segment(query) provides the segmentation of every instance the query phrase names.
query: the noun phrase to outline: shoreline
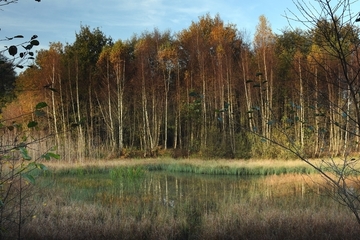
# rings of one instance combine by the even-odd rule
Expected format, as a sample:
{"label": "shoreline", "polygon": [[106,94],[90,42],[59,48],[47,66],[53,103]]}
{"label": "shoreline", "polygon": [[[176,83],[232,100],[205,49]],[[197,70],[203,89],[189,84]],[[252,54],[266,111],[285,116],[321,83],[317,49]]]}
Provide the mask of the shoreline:
{"label": "shoreline", "polygon": [[[267,159],[245,160],[241,159],[237,160],[232,159],[230,160],[225,159],[211,160],[191,159],[153,158],[146,159],[126,159],[104,160],[92,160],[88,161],[71,163],[59,161],[49,161],[44,163],[51,172],[58,173],[69,173],[74,172],[75,175],[80,171],[83,173],[89,172],[89,173],[109,171],[109,169],[125,167],[141,167],[149,171],[154,171],[161,170],[173,172],[183,172],[199,174],[218,175],[236,175],[240,176],[253,175],[275,175],[291,173],[306,174],[313,174],[317,172],[314,169],[301,160],[271,160]],[[315,159],[314,161],[319,161]]]}

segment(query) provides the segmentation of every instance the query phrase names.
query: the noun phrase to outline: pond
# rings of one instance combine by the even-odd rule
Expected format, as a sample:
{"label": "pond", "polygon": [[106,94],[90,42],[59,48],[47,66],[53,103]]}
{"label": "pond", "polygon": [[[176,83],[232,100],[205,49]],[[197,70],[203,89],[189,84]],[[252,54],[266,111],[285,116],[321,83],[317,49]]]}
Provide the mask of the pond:
{"label": "pond", "polygon": [[320,177],[316,175],[302,175],[294,174],[248,177],[244,177],[177,173],[166,171],[150,171],[135,167],[127,167],[102,172],[69,174],[57,174],[41,177],[39,183],[43,192],[41,200],[40,214],[31,223],[29,227],[32,231],[38,226],[43,226],[40,237],[52,239],[116,239],[119,235],[123,239],[288,239],[351,239],[360,233],[352,215],[348,210],[325,195],[317,183]]}
{"label": "pond", "polygon": [[250,177],[208,175],[159,171],[146,171],[135,168],[118,169],[102,174],[88,174],[81,176],[67,176],[57,177],[52,186],[57,188],[72,200],[95,203],[104,206],[116,207],[125,211],[132,211],[136,209],[147,212],[157,208],[173,209],[188,206],[199,208],[205,213],[218,210],[220,206],[225,206],[229,204],[237,204],[264,201],[281,206],[286,206],[290,207],[302,205],[306,206],[324,204],[327,200],[309,176],[293,175],[256,176]]}

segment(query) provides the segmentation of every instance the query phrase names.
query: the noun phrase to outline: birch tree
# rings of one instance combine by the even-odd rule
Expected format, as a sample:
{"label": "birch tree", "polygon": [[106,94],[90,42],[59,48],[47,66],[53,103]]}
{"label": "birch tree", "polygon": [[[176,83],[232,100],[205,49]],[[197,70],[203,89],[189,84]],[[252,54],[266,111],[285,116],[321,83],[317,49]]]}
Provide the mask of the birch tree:
{"label": "birch tree", "polygon": [[118,144],[119,152],[123,154],[124,142],[124,100],[123,102],[124,95],[126,76],[126,68],[127,64],[130,65],[130,62],[127,60],[130,53],[130,43],[125,43],[120,40],[115,42],[114,46],[112,48],[110,55],[110,59],[112,63],[113,67],[113,71],[115,72],[116,84],[117,107],[118,133]]}
{"label": "birch tree", "polygon": [[[341,1],[317,0],[315,5],[301,1],[294,1],[296,8],[300,11],[300,15],[290,13],[287,19],[297,21],[310,29],[315,29],[314,42],[322,52],[321,61],[313,57],[313,62],[317,64],[318,69],[322,71],[324,78],[317,78],[317,88],[319,104],[325,106],[315,111],[325,111],[321,114],[327,117],[325,131],[330,132],[332,138],[344,139],[344,134],[334,135],[343,132],[347,132],[346,141],[336,141],[341,147],[345,153],[340,159],[334,159],[339,154],[337,145],[334,152],[325,151],[320,162],[310,159],[306,153],[296,145],[296,139],[291,138],[283,128],[278,131],[289,140],[286,144],[275,139],[262,134],[263,138],[287,150],[318,171],[328,184],[321,186],[328,190],[329,196],[350,209],[360,225],[360,194],[357,188],[360,184],[358,177],[359,171],[358,165],[359,159],[353,151],[358,144],[356,140],[359,135],[360,118],[359,105],[359,91],[358,76],[360,72],[358,59],[360,42],[358,36],[359,31],[356,25],[359,20],[357,11],[355,15],[351,8],[353,2],[346,0]],[[350,99],[353,111],[349,111],[349,102],[345,99]],[[332,140],[326,137],[324,145],[328,144],[327,140]],[[349,139],[353,139],[352,145],[348,144]],[[321,88],[319,83],[328,87]],[[346,100],[340,102],[340,97]],[[349,129],[349,125],[354,126]]]}
{"label": "birch tree", "polygon": [[254,40],[254,46],[256,54],[258,67],[258,73],[257,73],[260,97],[261,119],[261,130],[263,135],[270,138],[270,130],[268,122],[271,121],[271,117],[272,101],[272,91],[273,93],[272,84],[273,80],[272,78],[273,74],[272,73],[273,69],[271,68],[272,64],[271,63],[273,55],[272,50],[275,42],[274,35],[268,21],[264,15],[259,16],[259,23],[257,26],[255,35]]}

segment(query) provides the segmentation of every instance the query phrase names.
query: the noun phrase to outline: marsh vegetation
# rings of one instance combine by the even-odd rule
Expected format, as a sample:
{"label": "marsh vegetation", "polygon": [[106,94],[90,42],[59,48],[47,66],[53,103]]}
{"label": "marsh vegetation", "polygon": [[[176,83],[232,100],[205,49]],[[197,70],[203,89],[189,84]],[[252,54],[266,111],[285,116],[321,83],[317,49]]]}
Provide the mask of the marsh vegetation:
{"label": "marsh vegetation", "polygon": [[[37,198],[37,212],[24,229],[24,234],[33,239],[212,239],[354,239],[359,235],[360,230],[348,209],[331,200],[322,189],[320,176],[314,173],[300,173],[257,174],[256,162],[230,162],[220,161],[216,167],[215,161],[204,161],[201,169],[227,169],[226,173],[247,163],[247,175],[219,174],[218,170],[207,174],[194,174],[201,161],[192,161],[198,164],[190,164],[186,161],[161,161],[157,166],[154,160],[128,161],[110,162],[99,165],[80,165],[69,168],[59,165],[52,164],[52,171],[40,176],[36,184],[41,189]],[[302,164],[301,162],[292,161],[283,163],[294,167]],[[268,160],[268,165],[264,165],[265,172],[275,166]]]}

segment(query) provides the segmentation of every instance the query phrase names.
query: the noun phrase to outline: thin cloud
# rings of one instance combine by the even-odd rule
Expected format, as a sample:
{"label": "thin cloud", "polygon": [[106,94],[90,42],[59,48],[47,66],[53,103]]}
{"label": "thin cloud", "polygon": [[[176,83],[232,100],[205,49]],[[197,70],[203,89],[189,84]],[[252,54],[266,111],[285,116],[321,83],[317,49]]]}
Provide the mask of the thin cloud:
{"label": "thin cloud", "polygon": [[99,27],[107,36],[111,36],[114,40],[130,38],[133,34],[137,34],[157,28],[161,30],[170,30],[174,32],[178,32],[189,27],[192,21],[197,21],[199,17],[208,13],[212,16],[219,14],[225,24],[235,24],[239,30],[244,30],[254,32],[260,15],[265,14],[275,31],[283,28],[288,25],[286,19],[281,16],[287,8],[295,8],[291,2],[279,6],[270,1],[264,0],[249,1],[237,0],[229,0],[225,1],[213,0],[119,0],[94,1],[82,0],[50,0],[38,2],[25,0],[4,7],[0,14],[1,29],[0,34],[0,39],[4,37],[19,34],[29,35],[38,33],[41,43],[55,42],[72,43],[75,39],[75,32],[79,31],[81,25],[87,25],[93,28]]}

